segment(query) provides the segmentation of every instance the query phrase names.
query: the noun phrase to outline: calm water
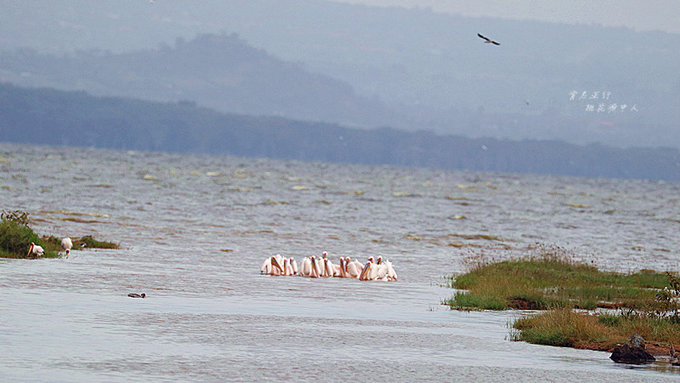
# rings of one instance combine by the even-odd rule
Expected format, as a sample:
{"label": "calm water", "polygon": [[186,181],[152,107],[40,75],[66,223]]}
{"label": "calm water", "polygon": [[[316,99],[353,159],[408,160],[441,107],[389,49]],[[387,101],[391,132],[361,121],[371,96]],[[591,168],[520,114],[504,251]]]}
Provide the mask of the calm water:
{"label": "calm water", "polygon": [[[531,345],[509,341],[509,325],[521,312],[456,312],[439,304],[453,292],[441,286],[444,276],[463,271],[469,257],[503,258],[531,253],[536,246],[559,245],[574,256],[610,270],[627,271],[643,268],[678,270],[680,243],[680,184],[651,182],[482,173],[337,164],[317,164],[267,160],[0,144],[0,208],[29,210],[36,232],[61,236],[92,236],[121,243],[121,250],[80,250],[66,260],[0,260],[0,351],[0,380],[5,381],[369,381],[550,381],[600,380],[621,381],[680,381],[680,372],[657,366],[630,368],[612,363],[606,353]],[[300,258],[326,250],[334,260],[341,255],[364,258],[379,255],[391,259],[400,278],[394,283],[260,276],[259,267],[265,257],[277,253]],[[128,292],[146,292],[146,300],[127,298]]]}

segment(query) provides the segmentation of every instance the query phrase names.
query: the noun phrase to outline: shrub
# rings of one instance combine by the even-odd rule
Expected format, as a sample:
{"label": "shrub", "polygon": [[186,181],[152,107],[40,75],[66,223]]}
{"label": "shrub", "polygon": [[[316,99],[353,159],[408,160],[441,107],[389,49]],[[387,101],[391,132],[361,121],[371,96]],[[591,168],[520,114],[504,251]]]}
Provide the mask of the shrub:
{"label": "shrub", "polygon": [[28,226],[29,218],[28,213],[19,210],[11,211],[2,210],[0,224],[0,256],[12,258],[26,258],[28,255],[28,250],[32,242],[45,248],[45,256],[50,257],[58,256],[55,253],[50,251],[45,247],[43,242],[33,230]]}
{"label": "shrub", "polygon": [[28,226],[29,220],[29,213],[20,210],[8,211],[3,209],[0,222],[0,256],[8,258],[24,258],[28,257],[28,250],[32,242],[42,247],[45,251],[44,257],[58,257],[58,247],[52,246],[49,242],[45,242]]}
{"label": "shrub", "polygon": [[27,226],[18,223],[12,220],[3,219],[0,223],[0,249],[17,257],[26,257],[31,242],[38,244],[42,243],[41,242],[38,236]]}

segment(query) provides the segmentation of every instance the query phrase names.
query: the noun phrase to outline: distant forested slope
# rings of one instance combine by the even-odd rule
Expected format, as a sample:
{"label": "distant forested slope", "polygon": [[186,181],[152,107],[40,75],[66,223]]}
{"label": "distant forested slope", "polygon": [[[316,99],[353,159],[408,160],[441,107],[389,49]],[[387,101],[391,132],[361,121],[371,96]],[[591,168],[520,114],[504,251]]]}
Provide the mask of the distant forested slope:
{"label": "distant forested slope", "polygon": [[[93,94],[170,102],[189,100],[221,112],[255,115],[274,115],[297,120],[322,121],[369,128],[387,126],[413,131],[423,129],[469,137],[490,137],[516,139],[555,139],[580,144],[597,142],[616,147],[670,145],[680,149],[680,76],[679,33],[639,32],[629,28],[563,24],[443,14],[424,7],[375,7],[318,0],[238,1],[204,0],[146,1],[92,0],[54,0],[47,2],[19,2],[0,11],[0,80],[28,87],[51,87],[64,90],[83,90]],[[488,46],[476,36],[480,32],[501,42],[501,46]],[[587,95],[571,100],[572,92]]]}
{"label": "distant forested slope", "polygon": [[23,49],[0,53],[0,80],[28,87],[47,87],[65,90],[82,90],[95,95],[125,97],[152,101],[173,102],[188,100],[222,112],[255,115],[276,115],[296,119],[334,122],[366,126],[389,124],[398,119],[395,113],[377,100],[357,95],[349,84],[324,75],[309,72],[302,64],[282,61],[262,50],[249,45],[235,34],[201,35],[189,41],[178,38],[174,45],[119,54],[98,50],[83,51],[70,55],[52,55],[40,53],[31,49]]}
{"label": "distant forested slope", "polygon": [[333,124],[296,121],[275,117],[258,117],[219,113],[188,102],[172,103],[158,103],[119,98],[94,97],[83,92],[69,92],[50,89],[28,89],[0,83],[0,141],[53,145],[90,146],[103,148],[216,154],[305,160],[497,171],[501,172],[538,173],[602,177],[680,180],[680,152],[675,149],[620,149],[597,145],[581,146],[555,141],[515,141],[491,139],[472,139],[454,136],[442,136],[427,132],[408,132],[387,128],[369,130],[348,128]]}

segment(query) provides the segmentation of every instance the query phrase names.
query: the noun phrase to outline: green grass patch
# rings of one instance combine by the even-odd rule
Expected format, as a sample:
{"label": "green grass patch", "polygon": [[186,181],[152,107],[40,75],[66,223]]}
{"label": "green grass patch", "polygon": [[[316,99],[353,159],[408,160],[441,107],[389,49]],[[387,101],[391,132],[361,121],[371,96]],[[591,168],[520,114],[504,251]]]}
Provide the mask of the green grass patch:
{"label": "green grass patch", "polygon": [[9,218],[3,213],[2,219],[0,221],[0,256],[7,258],[29,258],[28,251],[31,242],[42,247],[45,251],[43,257],[48,258],[55,258],[60,255],[49,246],[24,222]]}
{"label": "green grass patch", "polygon": [[[45,250],[43,258],[56,258],[60,256],[59,252],[62,251],[61,244],[61,239],[54,236],[39,237],[29,226],[29,220],[28,213],[17,210],[15,211],[3,211],[0,217],[0,257],[9,258],[30,258],[28,251],[31,242],[42,247]],[[118,249],[119,245],[111,242],[95,240],[92,236],[86,236],[73,239],[73,250],[83,247],[95,248]]]}
{"label": "green grass patch", "polygon": [[[539,255],[498,262],[483,262],[478,259],[471,265],[469,272],[449,279],[449,286],[460,290],[449,300],[444,303],[455,309],[484,309],[501,310],[509,308],[535,310],[546,310],[538,314],[518,319],[513,325],[512,339],[538,344],[606,350],[627,341],[633,333],[640,334],[649,343],[657,343],[663,345],[680,344],[680,278],[672,273],[661,273],[646,269],[635,273],[621,273],[601,271],[592,265],[573,261],[560,251],[548,252],[544,247]],[[599,307],[619,309],[605,313],[577,311],[573,309],[593,310]]]}
{"label": "green grass patch", "polygon": [[[479,263],[473,266],[469,272],[449,279],[450,287],[468,291],[469,296],[486,297],[484,301],[505,302],[496,306],[502,309],[508,308],[525,309],[579,308],[591,309],[598,307],[623,307],[648,310],[654,308],[654,299],[658,290],[668,285],[667,274],[646,270],[627,274],[602,271],[591,265],[574,261],[557,253],[544,252],[536,256],[491,263]],[[457,294],[446,303],[455,308],[468,308],[487,309],[490,305],[476,305],[476,300]]]}
{"label": "green grass patch", "polygon": [[74,248],[82,246],[80,245],[85,245],[84,247],[96,248],[109,249],[117,249],[121,247],[116,243],[105,241],[100,241],[95,239],[91,236],[87,235],[89,236],[84,236],[73,240]]}
{"label": "green grass patch", "polygon": [[[78,250],[82,248],[90,248],[113,249],[118,249],[120,248],[119,244],[111,242],[105,241],[100,241],[95,239],[90,235],[80,237],[72,237],[73,249],[71,250]],[[61,251],[61,239],[54,236],[42,237],[42,239],[47,245],[56,249],[55,251]]]}

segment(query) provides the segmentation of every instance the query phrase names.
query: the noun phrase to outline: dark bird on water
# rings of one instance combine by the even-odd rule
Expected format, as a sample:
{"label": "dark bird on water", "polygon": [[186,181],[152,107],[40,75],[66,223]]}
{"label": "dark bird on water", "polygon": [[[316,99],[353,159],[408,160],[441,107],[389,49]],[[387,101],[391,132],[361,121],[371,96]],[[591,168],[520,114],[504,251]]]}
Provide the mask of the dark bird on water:
{"label": "dark bird on water", "polygon": [[128,297],[135,298],[145,298],[145,293],[137,294],[139,293],[130,293],[129,292]]}
{"label": "dark bird on water", "polygon": [[478,37],[479,37],[485,40],[485,43],[490,43],[495,45],[499,45],[501,44],[484,36],[478,33]]}

